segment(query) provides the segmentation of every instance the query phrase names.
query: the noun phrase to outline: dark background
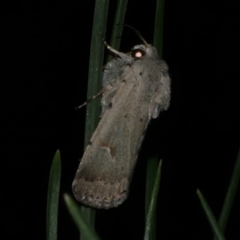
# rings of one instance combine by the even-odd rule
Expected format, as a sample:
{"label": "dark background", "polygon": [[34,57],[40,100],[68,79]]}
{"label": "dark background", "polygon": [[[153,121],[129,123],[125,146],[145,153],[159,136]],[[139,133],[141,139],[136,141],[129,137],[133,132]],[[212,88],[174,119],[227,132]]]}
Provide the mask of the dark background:
{"label": "dark background", "polygon": [[[197,187],[201,190],[217,218],[219,216],[239,147],[239,120],[240,86],[238,73],[240,49],[240,26],[239,7],[231,1],[201,1],[171,0],[166,1],[163,56],[169,66],[172,83],[172,96],[170,109],[150,124],[135,171],[128,200],[116,209],[108,210],[97,210],[96,221],[96,230],[103,239],[142,239],[144,231],[144,197],[146,160],[149,153],[156,153],[163,161],[162,175],[158,206],[158,237],[162,239],[212,239],[212,232],[196,195]],[[64,192],[71,194],[71,183],[83,152],[85,109],[75,111],[74,108],[86,100],[86,92],[92,23],[94,10],[94,1],[6,1],[1,9],[2,63],[1,86],[2,106],[1,129],[2,143],[0,217],[1,215],[1,239],[45,239],[45,218],[46,198],[49,170],[55,151],[60,148],[62,156],[62,169],[59,223],[59,239],[78,239],[78,231],[67,211],[62,198]],[[137,1],[129,1],[125,22],[137,28],[146,40],[152,43],[155,9],[155,1],[149,0],[141,3]],[[238,191],[226,232],[227,239],[235,240],[240,238],[239,227],[240,218],[239,197]],[[123,32],[121,50],[128,51],[141,40],[130,30],[125,28]],[[106,39],[110,39],[116,4],[111,1]]]}

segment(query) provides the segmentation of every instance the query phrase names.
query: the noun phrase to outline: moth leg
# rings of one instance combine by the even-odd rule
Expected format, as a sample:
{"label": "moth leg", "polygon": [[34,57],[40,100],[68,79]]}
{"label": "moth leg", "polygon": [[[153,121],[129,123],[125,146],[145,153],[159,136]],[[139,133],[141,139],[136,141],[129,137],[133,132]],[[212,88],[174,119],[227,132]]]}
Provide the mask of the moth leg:
{"label": "moth leg", "polygon": [[82,104],[76,107],[75,106],[75,110],[77,110],[85,106],[90,102],[104,93],[104,92],[108,89],[105,88],[101,89],[98,93],[94,95],[90,98],[88,99]]}

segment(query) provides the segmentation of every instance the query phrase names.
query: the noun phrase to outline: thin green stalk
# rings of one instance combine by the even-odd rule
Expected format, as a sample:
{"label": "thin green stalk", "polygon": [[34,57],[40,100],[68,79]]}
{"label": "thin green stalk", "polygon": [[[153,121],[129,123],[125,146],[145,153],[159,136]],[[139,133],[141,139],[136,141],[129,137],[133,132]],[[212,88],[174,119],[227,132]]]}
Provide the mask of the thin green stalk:
{"label": "thin green stalk", "polygon": [[50,171],[47,198],[47,210],[46,217],[46,239],[49,240],[57,240],[57,236],[58,218],[58,211],[59,195],[60,187],[61,167],[61,161],[60,152],[61,151],[57,150],[54,156],[52,164]]}
{"label": "thin green stalk", "polygon": [[161,174],[162,160],[161,160],[158,165],[156,173],[156,177],[154,183],[154,187],[152,192],[151,197],[149,208],[147,214],[145,231],[144,240],[147,240],[156,239],[156,219],[155,221],[156,215],[156,209],[158,194],[159,191]]}
{"label": "thin green stalk", "polygon": [[217,221],[212,212],[208,204],[200,191],[200,190],[197,189],[197,194],[201,203],[202,206],[204,210],[210,225],[213,231],[213,232],[218,240],[226,240],[218,225]]}
{"label": "thin green stalk", "polygon": [[[102,72],[104,49],[104,45],[99,35],[105,36],[107,19],[108,11],[109,1],[103,0],[97,0],[95,5],[94,22],[93,20],[92,38],[90,55],[89,70],[89,75],[88,90],[87,99],[91,98],[95,94],[99,91],[101,84]],[[86,113],[85,140],[85,148],[88,144],[89,140],[95,129],[99,120],[100,111],[99,102],[95,100],[88,104]],[[118,49],[120,44],[120,38],[117,38],[122,35],[122,30],[123,26],[116,24],[119,23],[123,23],[124,21],[127,3],[127,0],[119,0],[118,2],[111,43],[111,46]],[[81,209],[83,216],[87,222],[94,226],[95,214],[94,210],[88,207],[82,206]],[[81,240],[85,240],[89,239],[82,230],[81,233]]]}
{"label": "thin green stalk", "polygon": [[[154,35],[154,39],[153,44],[157,49],[160,56],[162,56],[163,36],[163,27],[164,7],[164,0],[157,0],[156,3],[156,13],[155,18]],[[152,193],[154,186],[154,182],[156,175],[156,171],[158,163],[158,160],[157,155],[156,157],[148,159],[147,163],[146,186],[145,210],[146,219],[151,200]],[[152,217],[152,225],[151,238],[148,238],[152,240],[156,239],[155,233],[156,231],[156,215],[155,213]]]}
{"label": "thin green stalk", "polygon": [[[89,70],[88,89],[87,96],[88,100],[90,98],[99,91],[101,84],[102,69],[103,63],[104,49],[104,45],[101,39],[100,34],[105,36],[107,19],[109,3],[109,0],[96,0],[92,32],[91,47],[90,53]],[[85,137],[85,147],[87,146],[88,142],[96,127],[99,120],[100,108],[99,101],[95,100],[87,105],[86,114]],[[95,212],[93,209],[83,206],[82,205],[81,209],[84,219],[90,224],[94,227],[95,217]],[[83,232],[81,232],[80,240],[89,240],[88,236]]]}
{"label": "thin green stalk", "polygon": [[71,197],[67,194],[64,194],[64,199],[68,209],[71,215],[79,230],[82,234],[84,231],[84,235],[86,239],[96,240],[100,240],[100,239],[96,233],[93,225],[89,224],[83,216],[83,214],[81,210]]}
{"label": "thin green stalk", "polygon": [[[114,21],[113,29],[111,37],[110,46],[118,50],[120,46],[121,38],[124,25],[123,25],[125,17],[125,15],[127,7],[128,0],[118,0],[117,4],[117,8]],[[112,57],[110,54],[108,57],[108,61],[110,61]]]}
{"label": "thin green stalk", "polygon": [[[100,35],[105,36],[107,19],[108,12],[109,0],[96,0],[92,32],[91,47],[90,51],[89,72],[88,84],[87,99],[91,98],[94,95],[99,91],[101,84],[102,73],[104,50],[104,45],[101,39]],[[89,140],[95,129],[97,125],[99,120],[100,106],[98,100],[94,100],[87,105],[86,112],[85,138],[85,148],[88,144]]]}
{"label": "thin green stalk", "polygon": [[156,7],[155,19],[154,32],[154,38],[153,43],[157,50],[160,57],[162,57],[163,37],[163,27],[164,13],[164,9],[165,1],[163,0],[157,0]]}
{"label": "thin green stalk", "polygon": [[[146,224],[147,222],[147,218],[150,206],[152,195],[153,190],[157,173],[156,169],[158,168],[158,164],[157,157],[152,157],[154,158],[150,158],[147,160],[146,179],[146,187],[145,204],[145,208]],[[151,233],[153,235],[155,235],[156,225],[154,224],[152,224]],[[151,219],[152,219],[153,222],[156,222],[156,215],[154,214]],[[149,239],[154,239],[153,236]]]}
{"label": "thin green stalk", "polygon": [[[224,233],[232,207],[233,203],[236,193],[239,184],[240,176],[240,148],[238,154],[236,161],[233,171],[231,179],[226,196],[224,202],[223,206],[218,223],[221,230]],[[214,237],[214,240],[216,240],[216,237]]]}

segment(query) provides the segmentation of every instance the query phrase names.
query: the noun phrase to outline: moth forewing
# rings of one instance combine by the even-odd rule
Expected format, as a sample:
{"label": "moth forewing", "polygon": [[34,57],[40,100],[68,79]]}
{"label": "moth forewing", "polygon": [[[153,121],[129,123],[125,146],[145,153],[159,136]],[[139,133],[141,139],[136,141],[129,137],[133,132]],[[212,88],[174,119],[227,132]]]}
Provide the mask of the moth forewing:
{"label": "moth forewing", "polygon": [[[135,166],[140,146],[142,142],[146,128],[151,118],[156,118],[162,110],[168,109],[170,98],[170,80],[166,63],[160,59],[155,48],[148,44],[146,45],[138,45],[134,47],[131,55],[119,53],[119,58],[114,59],[107,64],[103,74],[103,86],[106,90],[103,95],[102,100],[102,117],[85,151],[80,163],[73,182],[73,193],[77,200],[92,207],[106,209],[120,205],[128,197],[129,186]],[[115,49],[113,53],[118,53]]]}

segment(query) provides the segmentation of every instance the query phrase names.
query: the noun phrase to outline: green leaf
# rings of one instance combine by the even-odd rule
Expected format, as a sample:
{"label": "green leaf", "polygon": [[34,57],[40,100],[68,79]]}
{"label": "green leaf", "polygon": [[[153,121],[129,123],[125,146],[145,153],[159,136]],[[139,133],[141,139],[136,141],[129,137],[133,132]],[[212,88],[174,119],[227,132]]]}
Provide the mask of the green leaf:
{"label": "green leaf", "polygon": [[215,234],[218,240],[226,240],[221,231],[216,220],[216,219],[213,214],[208,204],[203,196],[200,191],[200,190],[197,189],[197,194],[198,196],[205,213],[212,229],[214,234]]}
{"label": "green leaf", "polygon": [[58,216],[58,211],[59,195],[60,187],[61,167],[61,161],[60,152],[61,151],[57,150],[53,159],[53,160],[50,172],[48,189],[47,200],[47,211],[46,216],[47,214],[46,221],[46,239],[49,240],[57,240],[57,236]]}
{"label": "green leaf", "polygon": [[[109,0],[96,0],[95,5],[94,18],[93,23],[90,54],[89,69],[88,89],[87,98],[88,99],[95,95],[99,90],[101,85],[102,71],[104,51],[104,45],[101,39],[101,35],[105,36],[109,2]],[[100,107],[99,100],[95,99],[95,100],[91,102],[87,105],[86,114],[85,137],[85,147],[87,146],[92,135],[96,127],[99,120],[100,111]],[[89,208],[82,205],[81,209],[84,217],[86,221],[94,227],[95,217],[95,213],[94,209]],[[90,240],[86,235],[85,237],[85,232],[82,232],[80,238],[82,240]]]}
{"label": "green leaf", "polygon": [[[96,0],[95,7],[92,35],[90,56],[89,69],[89,74],[88,91],[87,98],[89,99],[99,91],[102,81],[103,56],[105,47],[101,39],[100,35],[105,36],[107,20],[109,1],[105,0]],[[99,120],[100,110],[99,103],[100,102],[96,100],[88,104],[86,112],[85,140],[85,148],[89,142],[89,140],[93,133],[96,127]],[[115,24],[124,21],[127,3],[127,0],[119,0],[118,2],[113,31],[111,44],[113,48],[118,48],[120,44],[120,39],[117,37],[121,36],[123,26]],[[93,209],[83,206],[82,205],[81,209],[86,221],[90,223],[94,226],[95,217],[95,213]],[[81,235],[81,240],[87,240],[87,238],[83,232]]]}
{"label": "green leaf", "polygon": [[[108,12],[109,0],[96,0],[92,32],[91,45],[90,53],[89,70],[88,86],[87,99],[91,98],[94,95],[99,91],[102,81],[102,71],[103,65],[104,47],[105,47],[101,39],[101,35],[105,37],[107,18]],[[95,100],[87,104],[86,115],[85,138],[85,147],[88,145],[90,137],[91,137],[97,125],[99,120],[100,110],[100,106],[99,101]]]}
{"label": "green leaf", "polygon": [[156,239],[156,227],[155,229],[156,222],[155,217],[156,219],[156,208],[158,195],[160,183],[161,171],[162,164],[162,160],[161,160],[158,165],[156,173],[156,179],[155,177],[154,187],[151,195],[151,199],[149,207],[147,214],[145,230],[144,240],[149,240]]}
{"label": "green leaf", "polygon": [[[146,219],[149,211],[149,207],[151,202],[152,194],[155,182],[157,172],[156,170],[158,167],[159,161],[158,163],[157,157],[152,157],[154,158],[149,158],[147,161],[146,178],[146,186],[145,203],[145,213]],[[153,217],[156,218],[156,217],[157,216]]]}
{"label": "green leaf", "polygon": [[[162,56],[163,36],[163,28],[164,8],[164,0],[157,0],[156,3],[156,7],[154,31],[154,39],[153,43],[154,47],[156,47],[158,52],[160,56]],[[153,190],[154,184],[154,180],[156,175],[156,171],[158,163],[158,158],[156,157],[154,158],[149,158],[147,162],[146,186],[145,210],[146,217],[148,211],[151,200],[151,194]],[[153,240],[156,239],[155,233],[156,229],[156,216],[153,215],[152,217],[151,230],[150,234],[149,239]]]}
{"label": "green leaf", "polygon": [[[232,207],[235,196],[238,188],[240,177],[240,148],[238,154],[231,179],[227,192],[224,202],[223,206],[218,223],[221,230],[224,233]],[[216,237],[213,239],[216,240]]]}
{"label": "green leaf", "polygon": [[165,1],[163,0],[157,0],[156,7],[155,19],[154,32],[154,38],[153,43],[157,50],[160,57],[162,57],[163,41],[163,27],[164,13],[164,9]]}
{"label": "green leaf", "polygon": [[93,225],[89,224],[84,218],[81,210],[71,197],[67,194],[64,194],[64,199],[68,209],[72,217],[78,228],[81,233],[84,233],[85,238],[89,240],[89,239],[94,240],[100,240],[100,239],[94,230]]}
{"label": "green leaf", "polygon": [[[123,29],[124,25],[123,25],[125,17],[127,6],[128,0],[118,0],[116,13],[115,16],[114,22],[113,29],[111,37],[110,46],[115,49],[118,50],[119,50],[121,39]],[[108,57],[108,61],[110,61],[112,59],[112,55],[109,54]]]}

